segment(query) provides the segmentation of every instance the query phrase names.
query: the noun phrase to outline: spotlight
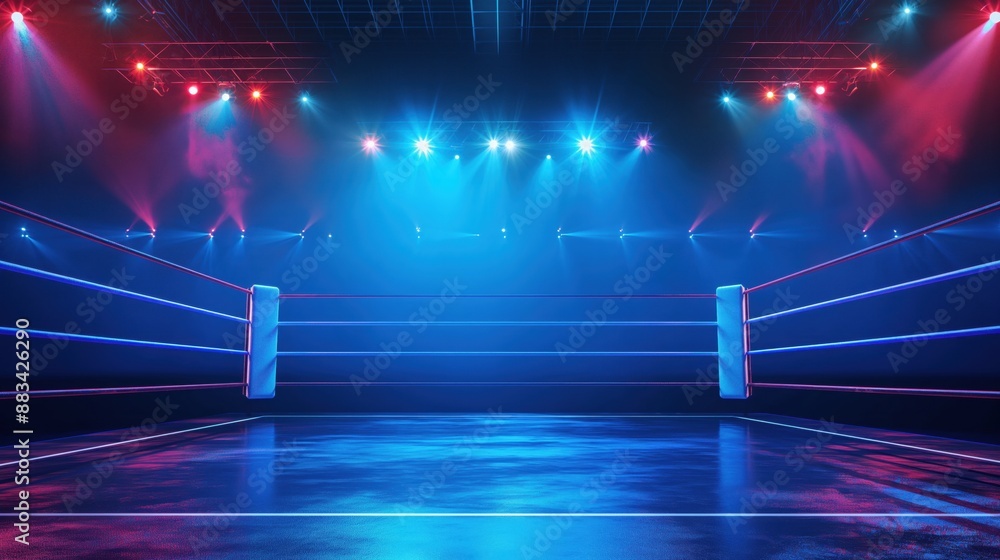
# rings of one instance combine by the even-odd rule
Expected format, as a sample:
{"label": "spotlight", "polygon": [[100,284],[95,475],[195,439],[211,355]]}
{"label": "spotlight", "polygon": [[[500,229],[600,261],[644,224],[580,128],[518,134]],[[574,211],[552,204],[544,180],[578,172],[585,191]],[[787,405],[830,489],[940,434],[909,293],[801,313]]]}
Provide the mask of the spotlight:
{"label": "spotlight", "polygon": [[731,97],[729,96],[724,96],[722,100],[723,100],[723,102],[727,104],[731,103]]}
{"label": "spotlight", "polygon": [[619,237],[623,239],[624,237],[624,232],[623,228],[620,228],[619,231],[620,235]]}
{"label": "spotlight", "polygon": [[590,155],[593,152],[594,148],[593,140],[588,137],[583,137],[578,143],[579,148],[582,153]]}
{"label": "spotlight", "polygon": [[692,233],[690,234],[689,235],[689,239],[693,239],[694,238],[694,234]]}
{"label": "spotlight", "polygon": [[455,154],[454,157],[455,160],[459,160],[460,159],[460,155],[459,154]]}
{"label": "spotlight", "polygon": [[16,11],[11,14],[11,20],[15,26],[24,26],[24,17],[22,13]]}
{"label": "spotlight", "polygon": [[821,85],[820,85],[815,88],[815,90],[816,94],[821,96],[825,94],[826,90],[825,86]]}
{"label": "spotlight", "polygon": [[423,155],[428,155],[431,151],[430,140],[422,138],[417,140],[415,144],[416,149]]}
{"label": "spotlight", "polygon": [[416,233],[421,233],[421,229],[418,225],[415,229],[416,229]]}
{"label": "spotlight", "polygon": [[1000,23],[1000,12],[995,11],[990,14],[989,18],[989,22],[995,25],[999,23]]}
{"label": "spotlight", "polygon": [[912,10],[911,8],[907,6],[908,7],[904,7],[903,12],[905,15],[909,15],[912,14]]}
{"label": "spotlight", "polygon": [[488,144],[488,148],[491,150],[496,150],[499,146],[499,142],[497,139],[493,138],[489,140]]}
{"label": "spotlight", "polygon": [[253,90],[252,93],[252,97],[255,99],[259,99],[261,96],[261,92],[258,90]]}
{"label": "spotlight", "polygon": [[787,97],[788,101],[792,101],[796,100],[797,96],[796,93],[792,92],[788,92]]}
{"label": "spotlight", "polygon": [[870,65],[870,69],[875,70],[879,68],[879,64],[876,62],[872,62]]}
{"label": "spotlight", "polygon": [[755,233],[751,232],[750,238],[753,239],[755,238]]}
{"label": "spotlight", "polygon": [[508,139],[505,143],[505,149],[508,151],[513,151],[516,147],[516,143],[512,140]]}
{"label": "spotlight", "polygon": [[377,138],[373,136],[369,136],[364,139],[363,146],[365,151],[371,153],[377,151],[378,145]]}
{"label": "spotlight", "polygon": [[505,228],[501,228],[501,233],[506,233],[506,228],[504,227]]}
{"label": "spotlight", "polygon": [[198,85],[191,85],[188,89],[188,93],[191,95],[197,95],[197,94],[199,90],[197,86]]}
{"label": "spotlight", "polygon": [[769,91],[766,92],[766,97],[769,101],[770,100],[774,99],[775,95],[775,93],[774,92],[769,90]]}
{"label": "spotlight", "polygon": [[141,71],[145,69],[144,63],[140,62],[137,62],[135,66],[136,70]]}
{"label": "spotlight", "polygon": [[306,103],[310,102],[309,101],[309,97],[306,95],[302,95],[300,98],[301,102]]}
{"label": "spotlight", "polygon": [[649,143],[647,139],[644,138],[639,140],[639,145],[641,148],[645,148],[648,147]]}
{"label": "spotlight", "polygon": [[546,159],[549,160],[553,159],[552,158],[551,154],[547,154],[549,155],[546,155]]}
{"label": "spotlight", "polygon": [[114,17],[116,13],[116,9],[112,4],[108,4],[104,6],[103,11],[104,15],[110,18]]}
{"label": "spotlight", "polygon": [[224,92],[221,96],[222,101],[227,102],[231,99],[231,94],[227,92]]}

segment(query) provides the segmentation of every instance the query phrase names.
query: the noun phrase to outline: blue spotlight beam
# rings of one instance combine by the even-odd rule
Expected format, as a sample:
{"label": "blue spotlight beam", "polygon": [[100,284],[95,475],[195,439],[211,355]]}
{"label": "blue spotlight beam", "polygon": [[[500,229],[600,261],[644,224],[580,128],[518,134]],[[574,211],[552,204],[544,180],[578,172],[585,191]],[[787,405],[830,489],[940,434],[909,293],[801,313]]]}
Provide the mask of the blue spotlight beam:
{"label": "blue spotlight beam", "polygon": [[983,272],[1000,268],[1000,260],[954,271],[878,289],[804,306],[749,319],[748,323],[760,322],[806,311],[821,309],[839,304],[852,302],[891,293],[973,275]]}
{"label": "blue spotlight beam", "polygon": [[898,237],[823,263],[747,289],[748,293],[759,291],[787,281],[801,277],[860,257],[948,227],[995,212],[1000,209],[1000,200],[990,204],[947,219]]}
{"label": "blue spotlight beam", "polygon": [[[401,355],[434,356],[516,356],[520,357],[537,356],[565,356],[565,353],[556,351],[413,351],[407,352],[398,353]],[[621,351],[572,352],[573,356],[635,357],[643,356],[662,357],[716,357],[718,352],[668,352],[646,351],[625,352]],[[280,357],[312,357],[335,356],[377,356],[385,353],[380,350],[376,351],[280,351],[276,354]]]}
{"label": "blue spotlight beam", "polygon": [[[246,355],[247,351],[241,350],[170,343],[116,338],[58,332],[33,330],[28,329],[30,336],[41,338],[62,340],[77,341],[128,346],[197,351],[211,353]],[[7,335],[14,336],[19,329],[7,327],[0,327],[0,335]]]}
{"label": "blue spotlight beam", "polygon": [[249,289],[222,280],[208,275],[170,262],[82,230],[0,200],[0,209],[21,217],[35,221],[53,228],[97,243],[169,268],[173,270],[194,276],[247,294],[251,293]]}
{"label": "blue spotlight beam", "polygon": [[917,339],[945,339],[1000,334],[1000,326],[991,326],[968,329],[915,334],[878,338],[836,342],[789,347],[751,350],[749,355],[759,355],[794,352],[799,351],[857,347],[911,341]]}
{"label": "blue spotlight beam", "polygon": [[[492,326],[507,327],[564,326],[568,327],[581,325],[581,321],[435,321],[428,326]],[[412,326],[412,323],[405,321],[288,321],[279,323],[279,327],[335,327],[358,326]],[[637,327],[717,327],[717,322],[697,321],[610,321],[602,324],[602,326]]]}
{"label": "blue spotlight beam", "polygon": [[135,300],[158,304],[177,309],[185,310],[219,318],[245,323],[249,322],[246,318],[229,315],[168,300],[154,297],[78,279],[19,265],[5,261],[0,260],[0,269],[66,284],[124,296]]}

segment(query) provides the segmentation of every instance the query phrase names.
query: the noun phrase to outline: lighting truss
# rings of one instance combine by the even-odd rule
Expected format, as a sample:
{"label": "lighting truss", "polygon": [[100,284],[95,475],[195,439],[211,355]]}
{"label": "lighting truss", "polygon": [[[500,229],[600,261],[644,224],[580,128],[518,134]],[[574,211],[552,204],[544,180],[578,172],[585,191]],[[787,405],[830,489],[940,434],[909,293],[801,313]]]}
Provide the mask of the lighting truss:
{"label": "lighting truss", "polygon": [[875,73],[870,68],[871,61],[880,61],[874,50],[875,45],[871,43],[839,42],[768,42],[757,41],[728,43],[720,46],[720,51],[707,62],[699,77],[701,81],[735,84],[746,83],[777,85],[794,82],[805,83],[845,84],[851,81],[867,81],[876,75],[884,77],[892,73],[893,69],[883,64]]}
{"label": "lighting truss", "polygon": [[154,80],[170,84],[197,83],[258,85],[267,84],[311,84],[337,82],[322,47],[303,43],[247,42],[144,42],[140,43],[105,43],[107,65],[103,70],[116,72],[133,82],[137,80],[135,64],[140,61]]}

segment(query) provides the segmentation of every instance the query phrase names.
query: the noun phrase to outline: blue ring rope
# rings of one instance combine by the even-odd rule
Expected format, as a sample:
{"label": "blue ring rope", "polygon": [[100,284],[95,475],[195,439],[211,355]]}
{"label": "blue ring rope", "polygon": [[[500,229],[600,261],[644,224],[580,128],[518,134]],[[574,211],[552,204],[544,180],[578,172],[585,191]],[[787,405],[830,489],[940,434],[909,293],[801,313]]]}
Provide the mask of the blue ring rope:
{"label": "blue ring rope", "polygon": [[[117,344],[127,346],[146,347],[170,349],[192,350],[205,352],[246,355],[247,351],[243,350],[196,346],[180,344],[115,338],[76,334],[34,330],[28,329],[29,335],[40,338],[74,340],[106,344]],[[0,327],[0,335],[14,335],[19,329]]]}
{"label": "blue ring rope", "polygon": [[[578,326],[584,321],[436,321],[425,323],[429,326]],[[278,323],[279,326],[299,327],[332,326],[413,326],[413,323],[405,321],[283,321]],[[661,321],[610,321],[602,324],[602,326],[620,326],[624,327],[657,326],[713,327],[717,326],[717,322],[691,321],[665,322]]]}
{"label": "blue ring rope", "polygon": [[925,278],[853,295],[804,306],[749,319],[746,323],[750,324],[810,310],[816,310],[838,304],[856,301],[876,296],[895,292],[972,275],[989,270],[994,270],[1000,268],[1000,260],[987,263]]}
{"label": "blue ring rope", "polygon": [[[602,352],[598,351],[586,352],[574,352],[568,353],[553,351],[408,351],[398,353],[402,355],[438,356],[566,356],[640,356],[663,357],[667,356],[702,357],[718,357],[718,352],[658,352],[652,351],[638,352]],[[359,356],[376,356],[386,353],[382,351],[280,351],[276,354],[281,357]]]}
{"label": "blue ring rope", "polygon": [[229,315],[176,302],[128,291],[123,289],[112,287],[53,273],[0,260],[0,269],[4,269],[9,271],[80,287],[88,288],[100,291],[107,292],[142,301],[159,304],[175,308],[199,313],[215,317],[228,319],[244,323],[250,322],[245,318]]}
{"label": "blue ring rope", "polygon": [[874,345],[898,342],[904,342],[922,338],[931,339],[944,339],[983,335],[991,335],[1000,334],[1000,326],[989,326],[969,329],[920,334],[915,334],[900,336],[816,344],[792,347],[750,350],[748,354],[757,355],[792,352],[796,351],[854,347]]}

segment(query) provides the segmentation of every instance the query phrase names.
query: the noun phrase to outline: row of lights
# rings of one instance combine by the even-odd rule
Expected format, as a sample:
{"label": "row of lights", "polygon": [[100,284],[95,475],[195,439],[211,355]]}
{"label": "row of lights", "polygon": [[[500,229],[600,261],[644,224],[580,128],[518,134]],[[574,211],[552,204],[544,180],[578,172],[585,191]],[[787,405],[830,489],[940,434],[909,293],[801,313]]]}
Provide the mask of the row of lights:
{"label": "row of lights", "polygon": [[[506,139],[503,143],[497,138],[490,138],[485,145],[486,149],[491,152],[496,152],[503,146],[504,151],[508,153],[515,153],[521,146],[513,139]],[[382,146],[378,137],[370,134],[362,140],[362,147],[367,154],[376,154],[381,151]],[[434,148],[429,138],[419,137],[413,144],[415,151],[424,156],[428,156],[433,152]],[[593,139],[589,137],[582,137],[576,143],[578,150],[585,155],[590,155],[595,151],[596,147]],[[635,144],[644,151],[651,151],[652,143],[648,136],[643,136],[636,139]],[[454,159],[459,160],[461,155],[455,154]],[[552,159],[551,153],[545,159]]]}
{"label": "row of lights", "polygon": [[[30,237],[25,227],[20,227],[20,237],[25,238]],[[507,230],[505,226],[499,230],[504,240],[507,238]],[[133,232],[131,228],[125,230],[125,238],[132,238]],[[618,230],[620,240],[625,238],[626,234],[623,227]],[[213,239],[216,229],[212,227],[207,234],[208,238]],[[563,235],[562,227],[558,227],[556,232],[557,238],[561,238]],[[415,228],[417,238],[421,239],[421,227],[417,226]],[[148,235],[152,238],[156,238],[156,229],[152,228]],[[240,229],[240,239],[245,239],[246,235],[246,229]],[[694,230],[688,230],[688,234],[689,239],[694,239],[695,235]],[[751,229],[749,233],[751,239],[755,239],[757,232]],[[307,230],[301,230],[297,237],[304,238]],[[893,229],[893,238],[899,238],[898,230]],[[869,238],[868,230],[863,230],[863,238]],[[327,237],[332,239],[332,234],[327,233]],[[146,235],[145,233],[139,233],[140,237]],[[478,233],[474,237],[481,237]]]}
{"label": "row of lights", "polygon": [[[790,101],[795,101],[799,96],[801,92],[798,87],[790,87],[785,90],[784,97]],[[763,96],[766,101],[773,101],[778,98],[778,93],[773,89],[767,89]],[[813,89],[814,93],[820,97],[824,96],[828,91],[826,85],[822,84],[818,84]],[[722,99],[723,103],[730,104],[734,101],[734,97],[729,94],[725,94]],[[868,68],[873,71],[877,70],[881,67],[878,62],[871,62]]]}

